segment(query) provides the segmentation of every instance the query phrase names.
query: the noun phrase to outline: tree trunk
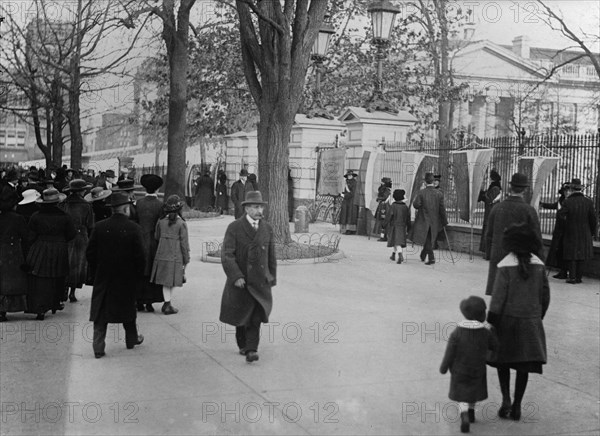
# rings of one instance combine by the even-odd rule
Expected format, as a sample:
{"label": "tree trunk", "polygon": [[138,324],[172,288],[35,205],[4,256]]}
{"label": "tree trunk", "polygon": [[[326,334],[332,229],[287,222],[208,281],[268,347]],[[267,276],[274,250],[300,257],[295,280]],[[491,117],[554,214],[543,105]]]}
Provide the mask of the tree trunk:
{"label": "tree trunk", "polygon": [[64,123],[64,115],[63,108],[64,104],[61,89],[61,79],[57,75],[52,82],[52,91],[54,107],[51,112],[52,118],[52,134],[51,138],[52,150],[52,159],[54,164],[58,169],[62,164],[63,139],[62,130]]}
{"label": "tree trunk", "polygon": [[71,163],[70,167],[78,170],[82,168],[82,156],[83,148],[80,117],[80,73],[79,66],[77,65],[73,67],[72,74],[72,78],[69,90],[69,117],[70,137],[71,149],[70,153]]}
{"label": "tree trunk", "polygon": [[450,158],[450,102],[449,95],[450,81],[448,27],[446,12],[446,0],[436,4],[436,10],[440,26],[440,68],[439,72],[440,76],[438,79],[440,87],[440,99],[438,109],[438,131],[440,146],[440,153],[438,165],[438,169],[442,181],[449,181],[448,173]]}

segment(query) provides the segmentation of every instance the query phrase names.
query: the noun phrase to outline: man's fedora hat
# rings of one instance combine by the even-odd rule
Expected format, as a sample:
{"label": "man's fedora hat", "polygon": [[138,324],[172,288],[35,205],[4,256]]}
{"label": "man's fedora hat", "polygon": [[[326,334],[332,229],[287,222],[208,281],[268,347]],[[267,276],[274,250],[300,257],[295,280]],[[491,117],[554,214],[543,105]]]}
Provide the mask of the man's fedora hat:
{"label": "man's fedora hat", "polygon": [[110,197],[110,205],[111,207],[115,207],[127,204],[132,204],[133,202],[126,193],[122,192],[113,192]]}
{"label": "man's fedora hat", "polygon": [[245,176],[247,177],[249,173],[248,172],[246,169],[241,169],[239,173],[239,176]]}
{"label": "man's fedora hat", "polygon": [[112,194],[112,190],[107,190],[101,187],[95,187],[84,198],[87,202],[92,202],[102,200],[108,197]]}
{"label": "man's fedora hat", "polygon": [[111,169],[107,170],[106,169],[105,176],[107,178],[115,178],[116,176],[114,170],[109,170]]}
{"label": "man's fedora hat", "polygon": [[168,197],[164,205],[163,206],[163,210],[168,213],[173,212],[175,212],[179,210],[183,207],[184,203],[184,201],[182,201],[178,195],[173,194]]}
{"label": "man's fedora hat", "polygon": [[526,187],[530,186],[529,183],[528,179],[526,175],[522,173],[516,173],[514,174],[513,174],[510,181],[510,185],[516,187]]}
{"label": "man's fedora hat", "polygon": [[250,191],[246,193],[245,200],[240,204],[243,206],[253,204],[261,205],[265,205],[268,203],[264,201],[263,201],[261,192],[259,191]]}
{"label": "man's fedora hat", "polygon": [[67,188],[63,189],[63,192],[74,192],[83,191],[92,188],[93,185],[88,183],[85,180],[81,179],[74,179],[69,182],[69,186]]}
{"label": "man's fedora hat", "polygon": [[32,203],[33,203],[42,195],[35,189],[29,189],[22,192],[23,200],[22,200],[17,204],[21,205],[24,205]]}
{"label": "man's fedora hat", "polygon": [[352,170],[347,170],[346,174],[342,177],[347,178],[349,176],[357,177],[357,174]]}
{"label": "man's fedora hat", "polygon": [[48,188],[43,191],[41,197],[36,200],[37,203],[47,204],[58,203],[62,201],[66,198],[66,194],[60,193],[57,189],[53,188]]}
{"label": "man's fedora hat", "polygon": [[153,174],[143,174],[140,180],[141,185],[149,192],[154,192],[160,188],[163,184],[163,180],[160,176]]}
{"label": "man's fedora hat", "polygon": [[569,184],[569,188],[575,190],[582,190],[584,186],[579,178],[573,178]]}
{"label": "man's fedora hat", "polygon": [[133,191],[142,187],[138,185],[134,185],[134,180],[130,179],[122,179],[117,182],[117,187],[112,189],[114,191],[112,192],[123,191]]}

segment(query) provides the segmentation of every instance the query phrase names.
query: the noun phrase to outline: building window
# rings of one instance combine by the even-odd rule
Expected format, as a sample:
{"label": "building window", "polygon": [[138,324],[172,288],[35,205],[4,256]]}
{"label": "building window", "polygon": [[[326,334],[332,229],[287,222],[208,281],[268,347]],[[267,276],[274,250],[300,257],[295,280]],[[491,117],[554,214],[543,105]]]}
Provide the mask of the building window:
{"label": "building window", "polygon": [[7,137],[10,138],[15,138],[16,134],[17,133],[13,130],[8,130],[8,134]]}
{"label": "building window", "polygon": [[474,101],[469,101],[468,104],[468,114],[470,115],[474,115],[475,110],[474,107]]}
{"label": "building window", "polygon": [[18,138],[23,139],[25,138],[25,133],[24,131],[21,131],[17,132],[17,134]]}

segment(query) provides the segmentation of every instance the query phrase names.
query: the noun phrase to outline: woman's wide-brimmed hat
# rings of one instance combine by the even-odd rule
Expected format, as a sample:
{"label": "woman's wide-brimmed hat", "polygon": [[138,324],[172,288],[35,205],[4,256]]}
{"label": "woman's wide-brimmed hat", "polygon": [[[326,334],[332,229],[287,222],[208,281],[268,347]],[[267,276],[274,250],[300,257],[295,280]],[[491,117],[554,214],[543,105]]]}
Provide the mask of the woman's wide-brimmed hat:
{"label": "woman's wide-brimmed hat", "polygon": [[351,176],[356,177],[357,177],[357,174],[352,170],[347,170],[346,174],[342,177],[346,178],[351,175]]}
{"label": "woman's wide-brimmed hat", "polygon": [[93,185],[86,182],[85,180],[81,179],[74,179],[69,182],[69,186],[67,188],[63,189],[63,192],[75,192],[84,191],[90,189]]}
{"label": "woman's wide-brimmed hat", "polygon": [[254,204],[259,205],[264,205],[269,204],[265,201],[263,201],[261,192],[259,191],[250,191],[246,193],[245,199],[241,204],[242,206]]}
{"label": "woman's wide-brimmed hat", "polygon": [[169,196],[163,206],[163,210],[166,212],[175,212],[179,210],[183,207],[184,203],[178,195],[174,194],[170,196]]}
{"label": "woman's wide-brimmed hat", "polygon": [[113,192],[124,191],[133,191],[137,189],[140,189],[142,186],[134,184],[134,180],[125,178],[127,179],[118,180],[117,184],[117,188],[113,187]]}
{"label": "woman's wide-brimmed hat", "polygon": [[480,322],[484,322],[486,318],[486,304],[483,298],[476,296],[471,296],[461,301],[460,306],[460,310],[464,317],[468,320],[475,320]]}
{"label": "woman's wide-brimmed hat", "polygon": [[510,226],[504,230],[502,242],[503,249],[508,252],[512,252],[517,254],[522,253],[537,253],[541,247],[541,241],[531,226],[526,223],[517,223]]}
{"label": "woman's wide-brimmed hat", "polygon": [[163,184],[163,180],[160,176],[153,174],[143,174],[140,180],[141,185],[149,192],[154,192],[160,188]]}
{"label": "woman's wide-brimmed hat", "polygon": [[528,179],[526,175],[522,173],[514,173],[510,181],[510,185],[516,187],[528,187],[529,183]]}
{"label": "woman's wide-brimmed hat", "polygon": [[41,197],[36,200],[37,203],[46,204],[58,203],[62,201],[66,198],[66,194],[60,193],[57,189],[53,188],[48,188],[43,191]]}
{"label": "woman's wide-brimmed hat", "polygon": [[584,186],[579,178],[573,178],[569,184],[569,188],[575,190],[582,190]]}
{"label": "woman's wide-brimmed hat", "polygon": [[105,189],[101,187],[95,187],[86,195],[85,195],[84,199],[89,202],[93,202],[105,199],[111,195],[113,191]]}
{"label": "woman's wide-brimmed hat", "polygon": [[36,202],[36,200],[40,198],[41,194],[35,189],[29,189],[22,192],[23,199],[17,204],[22,205],[24,205]]}
{"label": "woman's wide-brimmed hat", "polygon": [[490,172],[490,179],[493,181],[499,182],[501,181],[501,177],[499,173],[498,173],[496,169],[492,169]]}
{"label": "woman's wide-brimmed hat", "polygon": [[110,197],[110,205],[111,207],[115,207],[127,204],[133,204],[133,200],[130,199],[129,195],[124,192],[113,192]]}
{"label": "woman's wide-brimmed hat", "polygon": [[8,211],[12,209],[16,205],[19,203],[22,197],[13,189],[7,185],[0,185],[0,211]]}

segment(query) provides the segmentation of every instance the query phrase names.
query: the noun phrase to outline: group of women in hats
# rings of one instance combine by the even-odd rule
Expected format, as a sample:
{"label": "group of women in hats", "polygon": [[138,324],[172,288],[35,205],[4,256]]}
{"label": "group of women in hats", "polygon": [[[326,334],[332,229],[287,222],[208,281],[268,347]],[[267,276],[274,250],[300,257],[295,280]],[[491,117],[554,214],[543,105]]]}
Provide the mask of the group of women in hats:
{"label": "group of women in hats", "polygon": [[[88,241],[95,223],[111,216],[110,197],[113,192],[119,191],[133,198],[135,189],[140,188],[130,179],[120,180],[112,190],[96,187],[82,179],[72,179],[61,193],[53,186],[40,192],[36,188],[21,192],[13,185],[6,183],[0,184],[0,321],[7,321],[7,313],[16,312],[34,313],[37,320],[43,320],[47,312],[63,310],[65,301],[77,302],[75,291],[85,284],[92,284],[93,278],[89,277],[86,256]],[[141,177],[141,182],[147,192],[146,197],[139,200],[129,216],[141,225],[143,231],[147,262],[144,281],[138,288],[138,310],[153,311],[152,303],[164,301],[163,313],[170,314],[178,312],[170,304],[173,287],[181,286],[184,281],[184,267],[189,261],[189,246],[186,226],[180,213],[183,203],[178,196],[171,196],[164,205],[157,197],[156,192],[164,182],[159,176],[148,174]]]}

